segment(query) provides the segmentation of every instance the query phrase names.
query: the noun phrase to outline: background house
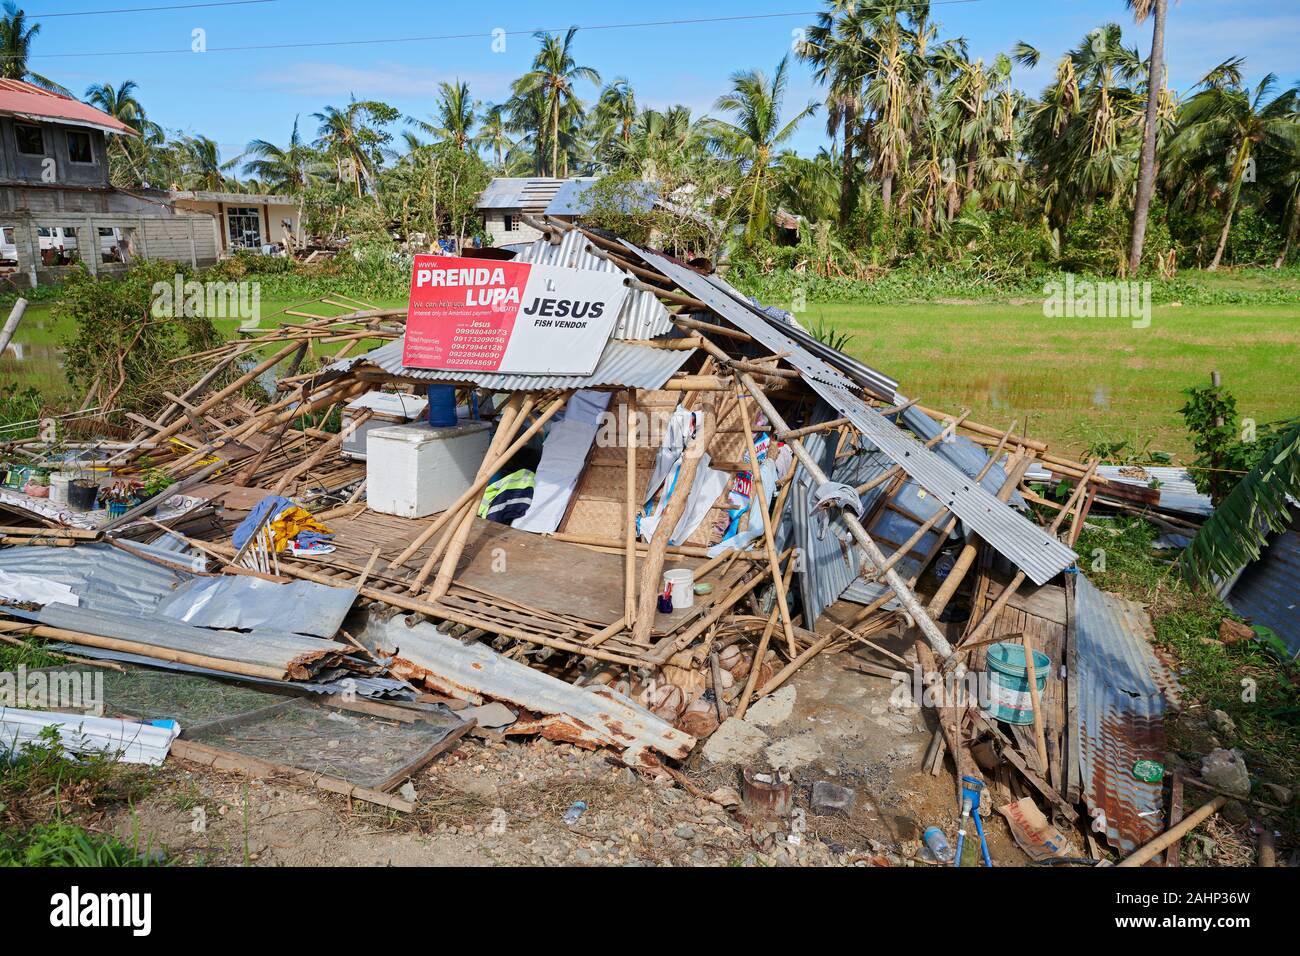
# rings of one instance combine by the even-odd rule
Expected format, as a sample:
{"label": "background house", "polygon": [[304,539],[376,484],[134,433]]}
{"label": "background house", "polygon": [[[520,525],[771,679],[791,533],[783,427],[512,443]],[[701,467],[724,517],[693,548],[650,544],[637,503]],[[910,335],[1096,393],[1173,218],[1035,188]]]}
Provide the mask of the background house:
{"label": "background house", "polygon": [[484,226],[491,244],[497,246],[519,243],[528,243],[540,238],[541,232],[523,223],[522,215],[538,216],[546,212],[565,183],[592,183],[594,178],[567,179],[535,177],[529,178],[499,177],[492,180],[479,198],[476,207],[484,216]]}
{"label": "background house", "polygon": [[109,136],[135,136],[137,132],[113,117],[75,99],[16,80],[0,79],[0,280],[23,288],[57,280],[80,260],[92,274],[121,271],[135,258],[165,258],[201,265],[215,262],[220,252],[211,216],[174,207],[164,194],[132,194],[111,187],[107,150]]}
{"label": "background house", "polygon": [[201,213],[212,217],[219,254],[226,255],[241,249],[258,249],[270,243],[291,249],[301,237],[299,230],[299,207],[296,200],[284,196],[204,191],[172,191],[167,196],[175,209]]}

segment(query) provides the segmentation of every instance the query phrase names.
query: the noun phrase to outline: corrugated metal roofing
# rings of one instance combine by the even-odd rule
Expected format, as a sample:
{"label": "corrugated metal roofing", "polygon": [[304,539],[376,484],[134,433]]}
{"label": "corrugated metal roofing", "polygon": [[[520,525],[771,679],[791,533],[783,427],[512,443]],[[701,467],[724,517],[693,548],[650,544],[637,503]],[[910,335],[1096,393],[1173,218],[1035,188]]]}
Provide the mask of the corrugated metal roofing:
{"label": "corrugated metal roofing", "polygon": [[394,618],[386,622],[371,621],[362,640],[398,650],[394,673],[419,679],[453,694],[471,693],[518,705],[543,716],[534,728],[547,737],[620,749],[628,765],[652,766],[659,762],[650,749],[679,759],[688,755],[696,740],[608,687],[581,688],[508,658],[479,643],[466,644],[442,634],[426,622],[408,628],[402,619]]}
{"label": "corrugated metal roofing", "polygon": [[402,365],[404,338],[399,338],[363,356],[330,365],[329,371],[347,371],[361,363],[374,365],[393,375],[417,380],[447,382],[471,382],[481,387],[498,391],[528,391],[552,389],[577,389],[604,386],[614,386],[653,389],[660,388],[694,354],[694,350],[662,349],[615,340],[608,343],[593,373],[587,376],[525,375],[418,369]]}
{"label": "corrugated metal roofing", "polygon": [[[102,542],[91,542],[72,548],[34,547],[0,549],[0,570],[34,574],[69,587],[80,598],[80,607],[93,611],[108,611],[129,614],[152,613],[161,601],[191,577]],[[186,563],[186,557],[134,542],[131,547],[146,553],[157,551],[167,560],[177,563]]]}
{"label": "corrugated metal roofing", "polygon": [[1076,561],[1076,554],[1053,536],[999,500],[948,461],[930,451],[858,397],[855,384],[751,309],[691,270],[628,244],[640,257],[721,316],[800,369],[806,382],[842,415],[850,419],[862,436],[902,467],[905,472],[950,509],[965,525],[1020,568],[1035,584],[1043,584]]}
{"label": "corrugated metal roofing", "polygon": [[[988,461],[989,451],[965,436],[953,435],[950,440],[940,442],[934,447],[937,453],[950,461],[966,474],[973,477],[979,474]],[[912,406],[902,412],[902,419],[911,430],[924,441],[929,441],[942,433],[944,425],[916,407]],[[981,483],[988,490],[995,495],[1005,483],[1007,476],[1001,461],[991,467]],[[1016,507],[1024,510],[1028,506],[1018,491],[1013,491],[1009,502]],[[895,404],[906,404],[906,398],[896,393]]]}
{"label": "corrugated metal roofing", "polygon": [[1289,649],[1293,659],[1300,655],[1300,519],[1287,531],[1274,537],[1260,557],[1243,571],[1225,600],[1232,608],[1255,623],[1272,629]]}
{"label": "corrugated metal roofing", "polygon": [[69,96],[43,89],[30,83],[15,79],[0,79],[0,114],[38,120],[61,122],[98,129],[107,133],[132,136],[140,136],[139,132],[111,115]]}
{"label": "corrugated metal roofing", "polygon": [[500,177],[492,179],[477,201],[476,209],[518,209],[540,213],[546,210],[565,180],[557,178],[537,177]]}
{"label": "corrugated metal roofing", "polygon": [[[597,177],[583,177],[565,180],[548,206],[545,211],[546,215],[577,217],[590,210],[592,199],[583,196],[588,187],[598,181]],[[656,189],[650,183],[632,183],[629,188],[623,191],[616,197],[624,212],[647,211],[653,208],[656,198]]]}
{"label": "corrugated metal roofing", "polygon": [[[381,700],[414,700],[417,694],[406,682],[393,678],[353,674],[340,679],[327,679],[317,678],[305,681],[276,680],[242,674],[234,678],[240,682],[290,689],[318,694],[336,694],[353,693],[365,698]],[[146,667],[231,680],[231,674],[217,670],[102,648],[63,643],[50,643],[49,650],[88,658],[134,664]]]}
{"label": "corrugated metal roofing", "polygon": [[[841,598],[868,605],[887,589],[886,585],[868,583],[861,578],[862,557],[839,512],[830,513],[824,535],[817,535],[815,518],[810,511],[810,499],[816,485],[801,466],[797,473],[789,507],[794,535],[803,552],[803,568],[798,577],[801,599],[809,621],[814,622],[826,608]],[[879,451],[867,451],[836,462],[832,460],[835,448],[827,433],[814,433],[802,438],[805,447],[832,480],[858,486],[888,470],[893,464]],[[883,484],[861,496],[865,515],[870,512],[885,491]],[[809,424],[828,420],[836,415],[823,402]],[[906,578],[917,562],[905,558],[898,571]],[[893,609],[898,605],[892,602],[886,609]]]}
{"label": "corrugated metal roofing", "polygon": [[780,309],[759,304],[753,297],[747,296],[729,284],[726,280],[715,274],[707,278],[708,282],[755,311],[778,330],[799,342],[807,351],[821,359],[859,385],[884,399],[896,394],[898,382],[885,374],[818,340],[799,325],[792,315]]}
{"label": "corrugated metal roofing", "polygon": [[155,647],[280,670],[280,678],[291,676],[305,678],[321,666],[337,661],[353,651],[349,645],[278,631],[262,630],[245,633],[212,630],[179,623],[157,615],[145,618],[138,613],[126,614],[51,603],[35,613],[6,607],[6,613],[21,619],[35,620],[44,625],[80,633],[131,641]]}
{"label": "corrugated metal roofing", "polygon": [[51,713],[0,707],[0,753],[19,752],[25,747],[39,742],[47,728],[55,727],[62,746],[69,753],[80,754],[103,753],[123,762],[157,766],[162,764],[181,728],[174,722],[166,727],[111,718]]}
{"label": "corrugated metal roofing", "polygon": [[1141,605],[1099,590],[1080,573],[1075,586],[1076,670],[1082,791],[1097,829],[1119,850],[1127,854],[1163,831],[1162,784],[1139,781],[1132,772],[1136,761],[1148,759],[1163,763],[1165,750],[1163,720],[1167,705],[1175,699],[1176,680],[1150,647],[1153,635],[1151,620]]}
{"label": "corrugated metal roofing", "polygon": [[[514,261],[622,275],[626,277],[628,273],[606,258],[602,258],[588,251],[590,242],[584,234],[575,229],[562,233],[558,243],[553,243],[544,238],[534,241],[518,253]],[[612,332],[612,339],[646,340],[668,334],[674,330],[669,314],[656,295],[648,291],[630,288]]]}
{"label": "corrugated metal roofing", "polygon": [[[1154,478],[1158,483],[1159,508],[1194,515],[1209,516],[1215,510],[1209,495],[1198,491],[1189,473],[1184,467],[1100,465],[1096,473],[1110,481],[1148,488]],[[1145,476],[1131,473],[1139,469]]]}

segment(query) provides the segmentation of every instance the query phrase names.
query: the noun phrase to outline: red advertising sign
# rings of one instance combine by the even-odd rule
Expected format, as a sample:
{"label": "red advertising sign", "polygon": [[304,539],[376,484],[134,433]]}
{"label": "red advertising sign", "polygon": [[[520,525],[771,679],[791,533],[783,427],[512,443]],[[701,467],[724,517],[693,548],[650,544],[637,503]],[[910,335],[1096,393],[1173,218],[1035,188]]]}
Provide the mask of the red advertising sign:
{"label": "red advertising sign", "polygon": [[423,255],[415,257],[402,364],[416,368],[528,374],[586,375],[593,371],[610,336],[627,292],[621,275],[505,261]]}

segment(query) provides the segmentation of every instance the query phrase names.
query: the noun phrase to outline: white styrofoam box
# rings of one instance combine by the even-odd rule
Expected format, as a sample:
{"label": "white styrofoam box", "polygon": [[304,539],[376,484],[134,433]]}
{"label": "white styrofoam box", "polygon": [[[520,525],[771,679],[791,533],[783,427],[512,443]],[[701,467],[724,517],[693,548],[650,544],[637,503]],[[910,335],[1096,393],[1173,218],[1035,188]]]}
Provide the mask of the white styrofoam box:
{"label": "white styrofoam box", "polygon": [[456,426],[435,428],[423,422],[373,429],[367,435],[367,499],[369,507],[378,512],[406,517],[424,517],[446,509],[471,486],[486,455],[491,437],[490,424],[479,421],[465,421]]}
{"label": "white styrofoam box", "polygon": [[[343,427],[349,437],[341,444],[341,455],[358,460],[366,459],[367,434],[374,429],[408,422],[421,418],[427,409],[427,397],[408,394],[372,391],[358,397],[345,406],[342,418]],[[350,429],[351,422],[366,408],[372,412],[372,416],[356,429]]]}

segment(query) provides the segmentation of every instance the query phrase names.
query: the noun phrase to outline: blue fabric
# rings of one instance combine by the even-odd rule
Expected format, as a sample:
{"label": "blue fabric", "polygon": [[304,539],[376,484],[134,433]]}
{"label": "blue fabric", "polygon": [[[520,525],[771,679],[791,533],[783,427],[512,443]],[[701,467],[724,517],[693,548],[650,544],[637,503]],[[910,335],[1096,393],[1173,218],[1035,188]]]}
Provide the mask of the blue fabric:
{"label": "blue fabric", "polygon": [[327,544],[331,542],[334,537],[333,532],[328,534],[309,530],[304,530],[299,533],[294,540],[300,547],[318,544]]}
{"label": "blue fabric", "polygon": [[256,505],[246,518],[237,526],[232,536],[232,543],[237,550],[243,548],[245,544],[262,525],[272,520],[276,514],[288,507],[293,506],[294,502],[282,496],[274,495],[269,495]]}

